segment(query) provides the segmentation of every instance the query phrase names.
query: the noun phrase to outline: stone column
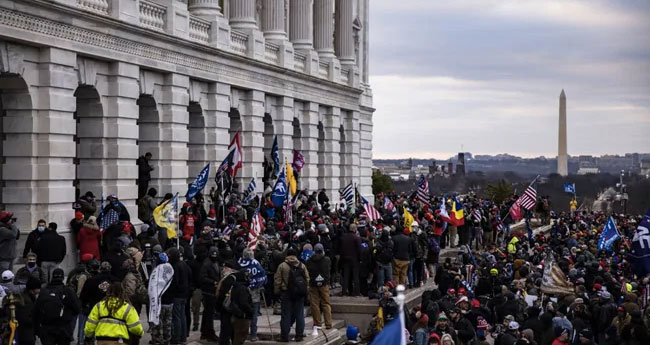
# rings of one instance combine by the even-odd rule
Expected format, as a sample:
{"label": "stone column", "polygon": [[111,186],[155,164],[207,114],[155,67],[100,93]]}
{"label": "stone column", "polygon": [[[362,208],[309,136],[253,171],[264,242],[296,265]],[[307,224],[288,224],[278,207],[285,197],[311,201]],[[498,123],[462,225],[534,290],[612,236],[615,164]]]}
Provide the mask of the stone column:
{"label": "stone column", "polygon": [[336,27],[335,31],[336,35],[335,39],[336,43],[335,47],[337,57],[342,65],[353,65],[355,61],[355,56],[353,30],[353,1],[349,0],[336,0],[336,8],[335,13],[336,23]]}
{"label": "stone column", "polygon": [[334,44],[333,40],[334,30],[334,21],[333,16],[334,4],[334,0],[314,0],[314,46],[320,57],[330,59],[335,57],[334,52]]}
{"label": "stone column", "polygon": [[255,0],[230,0],[230,26],[234,29],[248,29],[257,28],[256,17],[256,5],[257,5]]}
{"label": "stone column", "polygon": [[[102,96],[102,104],[104,108],[104,118],[99,118],[95,128],[104,128],[103,137],[97,141],[103,142],[102,152],[97,158],[101,158],[100,165],[95,168],[103,171],[101,184],[91,185],[87,188],[81,187],[81,194],[90,189],[98,198],[102,195],[116,194],[127,208],[132,218],[132,222],[137,222],[137,207],[136,203],[137,195],[136,181],[138,177],[138,168],[136,162],[139,153],[137,143],[139,135],[137,121],[139,114],[139,109],[137,105],[139,68],[137,65],[120,62],[110,63],[105,85],[98,83],[98,90]],[[80,156],[86,148],[80,144]],[[81,167],[84,162],[79,162]]]}
{"label": "stone column", "polygon": [[360,187],[360,191],[370,202],[370,198],[373,197],[372,192],[372,131],[373,127],[372,118],[372,111],[364,110],[363,109],[359,112],[360,116],[360,144],[359,142],[360,150],[360,176],[359,181]]}
{"label": "stone column", "polygon": [[285,163],[285,157],[291,164],[293,156],[293,129],[294,107],[294,100],[290,97],[280,96],[276,98],[276,102],[272,107],[272,113],[271,113],[274,123],[275,133],[278,139],[279,153],[281,163]]}
{"label": "stone column", "polygon": [[324,138],[324,151],[321,160],[324,163],[322,171],[319,171],[319,178],[324,180],[324,187],[329,196],[331,201],[338,200],[338,191],[340,187],[339,179],[340,171],[340,108],[336,107],[328,107],[325,111],[323,120]]}
{"label": "stone column", "polygon": [[318,132],[319,104],[312,102],[305,102],[302,107],[296,109],[296,116],[300,119],[301,131],[301,147],[305,160],[305,164],[302,170],[301,182],[300,185],[302,189],[307,189],[312,192],[318,188]]}
{"label": "stone column", "polygon": [[262,30],[266,39],[275,40],[287,40],[287,34],[285,30],[285,0],[266,0],[262,2]]}
{"label": "stone column", "polygon": [[246,188],[251,178],[257,177],[258,181],[258,190],[261,190],[261,180],[263,176],[264,144],[264,105],[265,95],[262,91],[251,90],[253,91],[240,92],[239,109],[242,126],[240,137],[242,147],[243,165],[238,176],[241,189]]}
{"label": "stone column", "polygon": [[208,20],[216,18],[218,16],[222,16],[221,11],[219,4],[219,0],[189,0],[188,7],[191,14],[201,17]]}
{"label": "stone column", "polygon": [[309,50],[313,49],[313,18],[314,12],[313,8],[314,0],[290,0],[290,39],[296,50]]}
{"label": "stone column", "polygon": [[341,111],[341,119],[344,129],[345,142],[342,143],[346,148],[344,156],[345,161],[344,168],[345,171],[343,175],[350,179],[354,183],[360,183],[359,178],[360,174],[359,170],[360,160],[360,147],[359,143],[360,139],[359,120],[359,112],[355,111]]}
{"label": "stone column", "polygon": [[174,73],[164,76],[162,88],[162,96],[158,103],[160,140],[158,144],[159,150],[158,155],[153,157],[157,175],[157,183],[161,194],[168,192],[183,194],[187,191],[188,165],[188,139],[189,135],[187,127],[189,122],[188,106],[189,102],[189,77]]}

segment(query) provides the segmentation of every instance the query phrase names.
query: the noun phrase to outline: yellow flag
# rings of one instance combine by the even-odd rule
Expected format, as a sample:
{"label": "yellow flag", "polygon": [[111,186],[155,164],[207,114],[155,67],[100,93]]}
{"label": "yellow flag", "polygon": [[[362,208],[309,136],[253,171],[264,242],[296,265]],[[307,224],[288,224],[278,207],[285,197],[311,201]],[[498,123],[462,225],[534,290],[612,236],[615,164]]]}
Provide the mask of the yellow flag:
{"label": "yellow flag", "polygon": [[406,208],[404,208],[404,227],[408,229],[409,233],[412,231],[412,224],[414,220],[413,216],[408,212]]}
{"label": "yellow flag", "polygon": [[156,224],[161,227],[167,229],[167,237],[171,239],[177,237],[177,224],[176,220],[177,214],[177,194],[170,200],[169,200],[155,208],[153,212],[153,217]]}
{"label": "yellow flag", "polygon": [[294,175],[293,174],[293,170],[291,166],[288,162],[289,161],[285,159],[286,165],[286,175],[287,181],[291,195],[294,196],[297,192],[297,182]]}

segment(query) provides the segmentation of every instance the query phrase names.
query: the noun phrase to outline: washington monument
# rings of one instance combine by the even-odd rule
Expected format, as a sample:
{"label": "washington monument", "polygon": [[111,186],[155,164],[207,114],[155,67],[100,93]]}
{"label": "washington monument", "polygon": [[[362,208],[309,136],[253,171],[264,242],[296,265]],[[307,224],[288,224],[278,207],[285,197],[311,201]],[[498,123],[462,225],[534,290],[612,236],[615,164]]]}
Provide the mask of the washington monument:
{"label": "washington monument", "polygon": [[568,167],[567,144],[566,114],[566,97],[563,89],[559,100],[559,113],[558,148],[557,169],[557,173],[562,176],[568,176]]}

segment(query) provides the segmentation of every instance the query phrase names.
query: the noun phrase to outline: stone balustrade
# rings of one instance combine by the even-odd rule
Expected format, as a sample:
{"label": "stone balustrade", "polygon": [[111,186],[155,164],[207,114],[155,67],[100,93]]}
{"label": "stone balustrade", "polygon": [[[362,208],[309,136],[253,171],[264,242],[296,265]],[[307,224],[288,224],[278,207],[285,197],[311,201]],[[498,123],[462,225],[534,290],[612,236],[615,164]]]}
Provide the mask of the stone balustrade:
{"label": "stone balustrade", "polygon": [[147,28],[156,30],[160,31],[164,31],[166,24],[165,20],[166,18],[166,7],[150,1],[140,0],[139,7],[139,20],[141,25]]}
{"label": "stone balustrade", "polygon": [[189,24],[189,35],[190,39],[204,43],[209,42],[210,36],[210,22],[202,19],[195,16],[190,15]]}
{"label": "stone balustrade", "polygon": [[[314,60],[314,67],[310,67],[312,58],[309,53],[310,49],[316,53],[317,48],[311,48],[311,43],[302,45],[295,43],[296,49],[290,49],[287,57],[286,43],[279,43],[268,38],[264,39],[264,43],[260,48],[259,54],[252,51],[256,45],[252,43],[258,38],[248,29],[231,29],[224,48],[228,49],[228,40],[231,52],[304,73],[310,74],[324,79],[358,88],[357,78],[353,78],[352,64],[350,60],[349,47],[351,40],[347,40],[343,43],[337,43],[346,55],[341,62],[347,62],[346,67],[340,69],[340,77],[332,71],[339,66],[338,56],[334,56],[332,42],[322,43],[327,51],[318,52],[318,63]],[[218,23],[210,18],[210,6],[214,7],[215,16],[223,18],[217,1],[210,0],[195,0],[189,2],[189,15],[186,22],[187,33],[185,37],[197,43],[215,46],[210,43],[217,41],[216,33],[220,31],[213,28]],[[170,21],[171,8],[156,0],[138,0],[136,13],[128,13],[142,27],[160,32],[175,33],[172,27],[179,24]],[[123,21],[132,22],[121,17],[123,13],[122,9],[126,0],[76,0],[77,8],[96,14],[118,16]],[[318,2],[317,13],[324,10],[323,2],[329,10],[329,0]],[[349,21],[350,12],[345,1],[343,1],[345,12],[345,20]],[[303,3],[295,2],[296,6],[313,6],[313,1]],[[112,9],[115,5],[120,11]],[[329,25],[327,30],[334,30]],[[302,30],[310,29],[309,25]]]}
{"label": "stone balustrade", "polygon": [[82,9],[100,14],[105,15],[109,15],[109,5],[108,0],[77,0],[77,6]]}

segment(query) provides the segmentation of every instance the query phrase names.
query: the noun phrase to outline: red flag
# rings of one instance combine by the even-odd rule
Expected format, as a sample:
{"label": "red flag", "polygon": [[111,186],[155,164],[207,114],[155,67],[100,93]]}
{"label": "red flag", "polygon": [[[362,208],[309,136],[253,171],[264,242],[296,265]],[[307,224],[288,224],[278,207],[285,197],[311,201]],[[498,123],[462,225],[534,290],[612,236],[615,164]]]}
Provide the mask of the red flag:
{"label": "red flag", "polygon": [[292,165],[296,170],[299,174],[300,173],[304,165],[305,161],[304,157],[302,153],[294,149],[293,152],[293,161]]}
{"label": "red flag", "polygon": [[237,132],[233,138],[229,146],[228,147],[228,151],[233,153],[232,157],[232,161],[230,162],[232,166],[231,175],[233,178],[237,175],[237,171],[242,167],[242,148],[241,148],[239,132]]}
{"label": "red flag", "polygon": [[517,201],[512,204],[512,205],[509,212],[512,219],[516,221],[517,220],[523,219],[521,208],[518,202]]}

